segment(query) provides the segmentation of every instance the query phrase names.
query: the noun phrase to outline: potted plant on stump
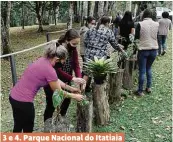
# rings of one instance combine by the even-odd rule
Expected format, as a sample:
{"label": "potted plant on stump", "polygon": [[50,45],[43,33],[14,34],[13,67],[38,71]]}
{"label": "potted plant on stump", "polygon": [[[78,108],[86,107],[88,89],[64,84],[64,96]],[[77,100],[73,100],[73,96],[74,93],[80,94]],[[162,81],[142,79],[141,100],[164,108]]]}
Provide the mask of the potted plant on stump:
{"label": "potted plant on stump", "polygon": [[107,89],[107,85],[106,78],[107,74],[111,73],[115,73],[116,68],[115,67],[111,59],[107,59],[103,58],[99,59],[96,57],[94,57],[94,60],[87,59],[87,62],[85,63],[84,64],[85,71],[94,78],[94,82],[92,91],[93,93],[93,103],[95,108],[96,124],[99,125],[106,125],[109,121],[110,115],[110,111],[109,107]]}

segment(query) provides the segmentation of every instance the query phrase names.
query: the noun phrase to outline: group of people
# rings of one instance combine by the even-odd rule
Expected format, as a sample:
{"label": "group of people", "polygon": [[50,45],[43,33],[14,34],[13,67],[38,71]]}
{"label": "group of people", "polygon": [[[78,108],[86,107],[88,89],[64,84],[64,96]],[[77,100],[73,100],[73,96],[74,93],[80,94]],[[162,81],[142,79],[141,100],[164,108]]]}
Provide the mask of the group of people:
{"label": "group of people", "polygon": [[[130,34],[140,41],[139,46],[138,56],[139,74],[139,84],[137,92],[139,96],[143,95],[143,86],[144,82],[145,72],[147,73],[147,86],[146,90],[149,94],[151,91],[151,66],[157,54],[158,45],[157,40],[158,30],[161,38],[163,32],[159,30],[160,25],[158,22],[154,22],[151,18],[151,13],[147,8],[143,14],[143,21],[139,22],[135,31],[134,24],[132,18],[131,12],[127,11],[122,19],[117,20],[118,27],[120,35],[126,38],[125,42],[123,42],[124,50],[118,42],[113,31],[110,27],[111,23],[111,19],[105,15],[98,21],[97,25],[95,18],[89,16],[87,19],[86,26],[82,27],[79,33],[73,29],[68,30],[65,34],[60,37],[55,43],[51,45],[46,48],[45,55],[34,62],[28,66],[19,80],[16,84],[11,90],[9,100],[11,104],[13,112],[14,124],[13,132],[32,132],[34,125],[35,111],[33,103],[35,97],[39,89],[43,86],[46,97],[46,107],[44,115],[44,121],[52,117],[53,113],[55,109],[52,102],[52,95],[55,90],[66,90],[63,91],[65,98],[60,108],[60,115],[65,116],[70,103],[71,99],[74,99],[80,101],[85,98],[80,94],[81,90],[77,88],[70,86],[72,82],[79,84],[82,88],[87,90],[88,85],[86,85],[90,79],[88,74],[80,69],[78,57],[77,46],[80,42],[80,53],[84,63],[87,58],[92,59],[96,56],[99,58],[106,57],[104,58],[109,58],[108,49],[108,43],[116,50],[122,53],[126,58],[127,55],[125,50],[128,48]],[[161,24],[165,22],[160,21]],[[72,74],[74,70],[75,75]]]}

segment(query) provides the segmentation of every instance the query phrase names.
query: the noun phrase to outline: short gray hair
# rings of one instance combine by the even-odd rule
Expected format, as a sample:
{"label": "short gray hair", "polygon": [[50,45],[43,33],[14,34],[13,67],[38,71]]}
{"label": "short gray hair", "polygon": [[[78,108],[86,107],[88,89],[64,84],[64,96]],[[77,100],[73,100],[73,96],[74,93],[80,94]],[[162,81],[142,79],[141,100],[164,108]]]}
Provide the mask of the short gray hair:
{"label": "short gray hair", "polygon": [[57,43],[58,42],[54,42],[51,44],[47,45],[45,52],[45,56],[48,58],[52,58],[57,57],[61,59],[66,59],[68,55],[68,53],[67,49],[63,46]]}

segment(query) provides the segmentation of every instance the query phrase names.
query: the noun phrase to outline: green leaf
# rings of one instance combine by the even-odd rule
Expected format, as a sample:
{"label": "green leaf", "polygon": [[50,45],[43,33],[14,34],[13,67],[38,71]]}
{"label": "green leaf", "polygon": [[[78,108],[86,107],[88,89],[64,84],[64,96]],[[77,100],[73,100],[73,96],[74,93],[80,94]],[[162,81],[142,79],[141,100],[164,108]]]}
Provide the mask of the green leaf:
{"label": "green leaf", "polygon": [[52,97],[53,104],[54,108],[56,108],[61,105],[62,102],[64,98],[63,92],[64,91],[60,90],[61,91],[55,90]]}

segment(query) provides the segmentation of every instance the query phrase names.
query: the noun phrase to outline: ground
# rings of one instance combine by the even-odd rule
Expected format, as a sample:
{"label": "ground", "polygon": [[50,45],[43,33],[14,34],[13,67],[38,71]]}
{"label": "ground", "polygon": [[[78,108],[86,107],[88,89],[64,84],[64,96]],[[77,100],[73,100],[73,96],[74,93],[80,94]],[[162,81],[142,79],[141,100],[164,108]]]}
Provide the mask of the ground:
{"label": "ground", "polygon": [[[170,31],[168,42],[168,49],[167,53],[163,56],[157,57],[153,65],[153,79],[152,94],[139,98],[134,96],[130,91],[124,91],[127,97],[119,104],[114,104],[110,106],[111,110],[111,120],[109,125],[104,127],[100,126],[94,126],[93,132],[125,132],[125,138],[127,142],[171,142],[172,118],[171,108],[172,104],[171,96],[172,94],[172,86],[171,82],[172,74],[172,36]],[[1,87],[2,91],[1,98],[1,132],[7,132],[12,131],[13,124],[13,120],[11,107],[8,100],[9,95],[9,91],[12,86],[11,73],[9,61],[5,60],[1,60]],[[40,34],[41,33],[36,33],[37,29],[36,25],[31,27],[27,27],[24,31],[20,28],[11,28],[10,31],[11,45],[13,52],[18,51],[46,42],[45,32]],[[30,63],[42,55],[44,49],[40,48],[35,50],[23,53],[15,56],[17,72],[18,79],[22,73],[29,63]],[[43,114],[45,107],[45,96],[42,90],[38,94],[34,103],[36,110],[35,128],[33,129],[38,132],[43,125]],[[76,120],[76,102],[73,100],[69,110],[69,116],[75,126]],[[43,28],[49,31],[55,31],[65,29],[66,25],[62,24],[57,26],[47,26]],[[55,39],[59,37],[60,33],[51,35],[51,39]],[[137,86],[135,83],[134,90]]]}

